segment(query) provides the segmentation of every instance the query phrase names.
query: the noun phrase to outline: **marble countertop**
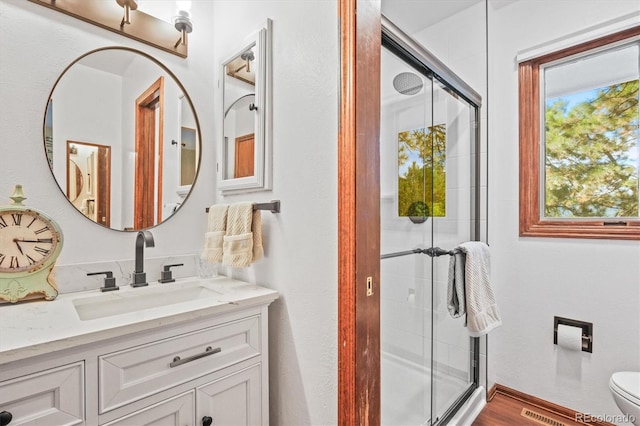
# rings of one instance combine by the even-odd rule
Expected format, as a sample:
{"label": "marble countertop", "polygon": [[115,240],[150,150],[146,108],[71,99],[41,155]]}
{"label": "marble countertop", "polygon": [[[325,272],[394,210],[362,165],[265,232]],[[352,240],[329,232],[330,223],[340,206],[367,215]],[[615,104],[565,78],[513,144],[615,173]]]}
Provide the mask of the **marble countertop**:
{"label": "marble countertop", "polygon": [[0,365],[21,359],[149,329],[176,322],[191,320],[207,316],[229,312],[251,306],[270,303],[278,297],[278,291],[220,276],[208,279],[190,278],[177,279],[174,283],[151,283],[146,287],[134,288],[124,285],[117,291],[103,293],[98,290],[61,294],[53,301],[36,301],[0,305]]}

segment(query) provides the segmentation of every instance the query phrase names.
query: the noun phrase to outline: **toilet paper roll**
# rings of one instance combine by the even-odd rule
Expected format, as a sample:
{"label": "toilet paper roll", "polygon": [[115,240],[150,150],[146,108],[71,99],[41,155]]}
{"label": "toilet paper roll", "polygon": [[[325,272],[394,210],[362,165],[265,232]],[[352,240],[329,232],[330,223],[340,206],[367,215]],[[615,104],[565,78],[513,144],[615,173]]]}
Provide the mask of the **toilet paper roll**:
{"label": "toilet paper roll", "polygon": [[558,346],[559,346],[568,350],[577,351],[582,351],[582,328],[578,327],[571,326],[560,324],[558,326],[557,340]]}
{"label": "toilet paper roll", "polygon": [[407,301],[410,305],[414,305],[415,303],[415,294],[411,293],[407,296]]}

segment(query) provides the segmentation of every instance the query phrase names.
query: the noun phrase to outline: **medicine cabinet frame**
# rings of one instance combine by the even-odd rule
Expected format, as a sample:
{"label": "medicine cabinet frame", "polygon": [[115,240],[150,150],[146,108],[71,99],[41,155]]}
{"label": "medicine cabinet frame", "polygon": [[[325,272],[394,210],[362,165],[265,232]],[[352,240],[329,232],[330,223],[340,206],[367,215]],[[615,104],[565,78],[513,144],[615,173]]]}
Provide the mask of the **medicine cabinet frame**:
{"label": "medicine cabinet frame", "polygon": [[[249,38],[247,43],[221,63],[219,78],[219,87],[222,94],[221,121],[219,140],[217,171],[218,179],[218,189],[223,195],[264,190],[270,190],[272,183],[272,141],[271,62],[271,32],[272,22],[270,18],[258,31]],[[228,112],[238,100],[251,94],[247,91],[236,99],[231,99],[228,86],[225,81],[229,78],[234,78],[227,75],[226,66],[250,50],[254,50],[256,58],[255,63],[255,78],[254,89],[255,103],[249,106],[250,111],[254,114],[254,140],[253,175],[242,177],[228,177],[231,167],[229,163],[234,158],[229,158],[232,151],[228,145],[235,141],[227,140],[227,128],[229,124],[226,119]]]}

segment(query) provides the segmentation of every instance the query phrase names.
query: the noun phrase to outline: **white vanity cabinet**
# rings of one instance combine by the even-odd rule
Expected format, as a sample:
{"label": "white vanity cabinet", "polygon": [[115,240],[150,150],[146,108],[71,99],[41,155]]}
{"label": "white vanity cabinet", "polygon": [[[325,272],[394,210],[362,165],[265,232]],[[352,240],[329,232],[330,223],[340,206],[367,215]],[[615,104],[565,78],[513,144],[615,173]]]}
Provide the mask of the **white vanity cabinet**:
{"label": "white vanity cabinet", "polygon": [[[162,419],[173,419],[168,424],[183,425],[187,424],[206,425],[202,418],[225,419],[212,423],[220,425],[260,425],[268,422],[262,420],[262,398],[263,390],[261,379],[265,357],[262,356],[262,315],[252,315],[191,332],[133,347],[98,357],[99,404],[98,408],[101,415],[130,405],[151,395],[181,386],[210,381],[200,386],[194,386],[196,408],[190,410],[192,418],[197,412],[196,421],[185,422],[183,406],[174,401],[158,403],[154,408],[145,408],[136,414],[136,424],[158,424],[156,416],[163,415]],[[109,424],[127,424],[126,418]],[[193,394],[189,393],[189,400],[193,400]],[[141,418],[153,420],[145,423]],[[186,394],[182,402],[187,403]]]}
{"label": "white vanity cabinet", "polygon": [[105,424],[105,426],[140,426],[153,425],[174,426],[195,425],[204,426],[219,425],[256,425],[267,424],[262,419],[263,413],[259,402],[263,391],[261,387],[261,365],[257,364],[204,385],[196,389],[145,408],[111,422]]}
{"label": "white vanity cabinet", "polygon": [[[220,303],[218,307],[207,307],[142,321],[140,313],[131,313],[132,323],[64,339],[64,349],[59,349],[60,340],[51,341],[50,347],[57,349],[47,351],[47,344],[28,347],[19,352],[0,350],[0,412],[9,411],[14,418],[8,425],[47,425],[130,426],[153,425],[198,426],[217,425],[268,425],[268,306],[277,296],[277,292],[252,286],[252,294],[264,290],[259,298]],[[0,343],[7,335],[0,320]]]}
{"label": "white vanity cabinet", "polygon": [[52,426],[63,425],[84,425],[84,363],[80,362],[72,364],[37,372],[5,381],[0,383],[0,412],[5,411],[12,414],[11,425],[21,425],[32,424]]}

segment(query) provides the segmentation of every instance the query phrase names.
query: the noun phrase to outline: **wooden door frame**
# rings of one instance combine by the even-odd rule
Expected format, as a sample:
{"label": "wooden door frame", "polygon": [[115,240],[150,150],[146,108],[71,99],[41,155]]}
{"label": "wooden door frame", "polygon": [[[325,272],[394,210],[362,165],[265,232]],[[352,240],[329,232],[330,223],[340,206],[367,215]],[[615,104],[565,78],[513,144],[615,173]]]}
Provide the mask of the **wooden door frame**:
{"label": "wooden door frame", "polygon": [[[338,364],[338,424],[346,426],[357,425],[377,425],[381,424],[380,381],[380,156],[379,144],[380,124],[380,79],[381,23],[380,0],[339,0],[341,64],[340,75],[340,123],[338,141]],[[367,296],[367,281],[370,276],[372,283],[372,294]]]}
{"label": "wooden door frame", "polygon": [[[134,187],[134,229],[142,229],[150,227],[162,221],[162,188],[163,154],[164,104],[164,77],[161,76],[140,95],[136,98],[135,127],[135,149],[136,153]],[[157,175],[158,179],[156,184],[155,177],[156,173],[155,166],[156,156],[155,147],[148,144],[148,132],[152,131],[155,135],[155,128],[158,128],[158,151],[157,155],[158,163]],[[149,181],[148,174],[152,175],[151,181],[155,189],[157,183],[157,201],[155,208],[158,216],[154,215],[154,199],[155,191],[148,192]],[[146,121],[150,115],[149,104],[154,106],[154,119],[151,125]],[[159,118],[157,124],[155,120],[155,108],[159,108]]]}

